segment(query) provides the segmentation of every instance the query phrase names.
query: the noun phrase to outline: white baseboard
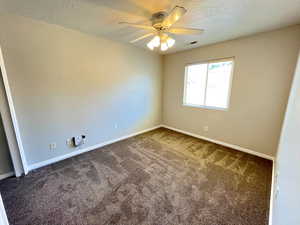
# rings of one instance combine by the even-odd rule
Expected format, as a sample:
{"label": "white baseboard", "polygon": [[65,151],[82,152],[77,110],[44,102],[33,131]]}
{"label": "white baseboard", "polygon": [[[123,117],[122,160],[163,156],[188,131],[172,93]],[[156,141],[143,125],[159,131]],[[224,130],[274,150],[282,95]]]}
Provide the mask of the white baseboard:
{"label": "white baseboard", "polygon": [[60,156],[47,160],[29,165],[28,168],[29,171],[46,166],[65,159],[93,150],[97,149],[104,146],[132,137],[161,127],[161,125],[157,125],[157,126],[140,131],[129,135],[123,136],[119,138],[108,141],[95,145],[76,151],[70,153],[65,155]]}
{"label": "white baseboard", "polygon": [[62,160],[78,155],[104,146],[135,136],[155,129],[162,127],[182,133],[191,136],[208,141],[228,147],[237,150],[254,155],[260,157],[274,161],[274,157],[261,153],[236,145],[230,144],[220,141],[209,138],[195,134],[172,127],[165,125],[157,125],[157,126],[140,131],[129,135],[123,136],[119,138],[108,141],[95,145],[76,151],[70,153],[65,155],[60,156],[47,160],[29,165],[28,168],[29,171],[48,165],[49,165]]}
{"label": "white baseboard", "polygon": [[270,160],[274,161],[274,157],[269,155],[257,152],[253,150],[248,149],[240,146],[227,143],[209,138],[199,135],[189,132],[179,129],[165,125],[160,126],[162,127],[179,132],[187,135],[195,137],[201,139],[211,142],[227,147],[240,151],[253,155]]}
{"label": "white baseboard", "polygon": [[0,180],[10,177],[15,175],[15,173],[13,172],[7,172],[9,173],[1,174],[0,175]]}

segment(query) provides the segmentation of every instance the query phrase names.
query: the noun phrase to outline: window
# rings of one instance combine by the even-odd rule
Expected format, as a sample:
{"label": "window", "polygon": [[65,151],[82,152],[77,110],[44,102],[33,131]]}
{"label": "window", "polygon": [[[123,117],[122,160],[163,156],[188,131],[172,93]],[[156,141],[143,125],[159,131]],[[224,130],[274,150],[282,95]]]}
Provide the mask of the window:
{"label": "window", "polygon": [[231,59],[214,60],[202,63],[196,64],[187,65],[185,69],[185,78],[184,95],[183,104],[186,106],[190,106],[206,108],[217,109],[228,109],[229,105],[230,89],[231,85],[233,65],[234,63],[233,58],[229,58]]}

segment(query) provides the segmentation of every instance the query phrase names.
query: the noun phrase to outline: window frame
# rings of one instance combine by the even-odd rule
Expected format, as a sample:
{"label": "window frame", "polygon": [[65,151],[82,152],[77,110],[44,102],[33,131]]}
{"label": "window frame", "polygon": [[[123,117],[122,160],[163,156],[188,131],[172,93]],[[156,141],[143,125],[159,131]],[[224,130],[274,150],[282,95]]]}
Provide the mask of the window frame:
{"label": "window frame", "polygon": [[[232,57],[220,58],[216,59],[206,60],[196,62],[185,64],[184,75],[184,84],[183,97],[183,101],[182,105],[185,107],[189,107],[206,109],[215,110],[228,111],[230,107],[230,103],[232,87],[233,77],[235,65],[235,58],[233,55]],[[232,61],[232,67],[230,77],[229,87],[228,94],[227,103],[225,108],[221,107],[211,106],[194,104],[190,104],[185,102],[186,97],[187,85],[186,86],[187,80],[187,71],[189,66],[204,64],[208,64],[213,63],[222,62],[225,61]],[[206,78],[205,93],[205,97],[204,101],[206,98],[207,90],[208,72],[207,74]]]}

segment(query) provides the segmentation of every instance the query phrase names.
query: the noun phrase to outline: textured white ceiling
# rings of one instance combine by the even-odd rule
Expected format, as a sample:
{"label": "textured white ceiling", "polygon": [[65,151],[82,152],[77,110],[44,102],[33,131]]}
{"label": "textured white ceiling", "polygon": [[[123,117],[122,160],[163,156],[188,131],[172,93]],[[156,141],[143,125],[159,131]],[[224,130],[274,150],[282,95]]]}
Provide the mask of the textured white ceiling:
{"label": "textured white ceiling", "polygon": [[[119,21],[124,21],[150,24],[148,20],[151,16],[151,14],[161,10],[169,10],[176,5],[184,6],[188,11],[176,25],[177,26],[206,29],[203,34],[196,36],[189,35],[175,36],[176,42],[175,46],[166,52],[169,53],[223,41],[260,32],[271,30],[291,25],[300,23],[300,0],[172,0],[67,0],[0,0],[0,12],[11,13],[31,18],[77,30],[94,35],[106,36],[108,38],[127,43],[131,40],[147,33],[146,31],[128,27],[118,24]],[[146,47],[147,39],[134,44],[141,47]],[[190,41],[198,41],[197,45],[189,45]]]}

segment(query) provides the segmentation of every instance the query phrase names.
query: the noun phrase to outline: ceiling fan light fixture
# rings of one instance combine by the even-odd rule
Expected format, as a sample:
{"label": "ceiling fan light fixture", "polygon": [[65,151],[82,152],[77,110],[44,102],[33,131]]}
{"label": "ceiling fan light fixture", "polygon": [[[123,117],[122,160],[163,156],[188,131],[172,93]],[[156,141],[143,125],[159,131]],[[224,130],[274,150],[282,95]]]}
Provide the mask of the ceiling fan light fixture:
{"label": "ceiling fan light fixture", "polygon": [[175,40],[173,38],[169,37],[168,37],[166,42],[167,42],[168,47],[170,48],[175,44]]}
{"label": "ceiling fan light fixture", "polygon": [[168,34],[177,35],[197,35],[203,33],[203,29],[194,28],[176,27],[172,26],[188,11],[184,7],[176,5],[173,9],[168,12],[164,11],[160,11],[153,14],[150,20],[151,24],[152,25],[134,23],[124,22],[120,22],[120,24],[124,24],[131,27],[142,29],[150,31],[150,33],[146,34],[131,41],[130,43],[134,43],[138,41],[143,40],[149,37],[155,35],[148,44],[147,42],[147,47],[152,50],[159,47],[161,51],[165,51],[170,48],[174,46],[175,42],[174,38],[169,37]]}

